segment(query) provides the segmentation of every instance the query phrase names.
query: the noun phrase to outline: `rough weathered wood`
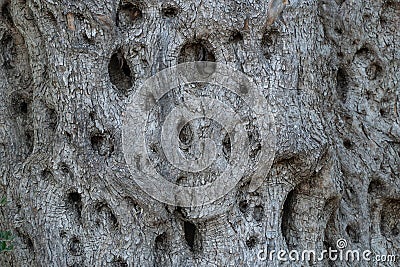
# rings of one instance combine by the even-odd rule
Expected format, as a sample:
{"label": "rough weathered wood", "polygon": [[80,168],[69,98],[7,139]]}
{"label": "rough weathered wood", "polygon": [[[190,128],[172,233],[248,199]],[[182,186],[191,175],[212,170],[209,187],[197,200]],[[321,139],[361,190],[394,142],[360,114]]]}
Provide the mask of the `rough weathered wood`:
{"label": "rough weathered wood", "polygon": [[[399,214],[400,204],[400,30],[400,2],[396,0],[372,1],[295,0],[291,1],[148,1],[115,0],[94,1],[8,0],[0,2],[0,193],[6,195],[9,202],[0,214],[1,228],[11,229],[15,235],[15,250],[0,256],[0,266],[280,266],[285,264],[276,260],[267,263],[257,260],[257,254],[263,248],[296,250],[335,248],[337,239],[344,238],[351,249],[369,249],[378,254],[400,254]],[[277,143],[274,163],[263,185],[254,192],[249,192],[248,180],[244,179],[217,205],[191,209],[165,205],[148,196],[138,187],[124,185],[133,178],[125,163],[121,140],[122,115],[128,99],[147,78],[170,66],[196,60],[229,63],[252,78],[271,106],[275,117]],[[209,173],[184,177],[168,172],[165,178],[178,184],[193,185],[199,177],[216,178]],[[195,123],[183,130],[181,138],[183,144],[200,129]],[[178,94],[165,97],[159,105],[171,105],[183,95]],[[221,135],[219,147],[229,158],[229,142]],[[160,170],[166,172],[167,166],[157,155],[152,158]],[[346,262],[324,262],[316,266],[346,266]],[[211,124],[211,130],[223,134],[218,125]],[[310,262],[292,263],[286,265],[309,266]],[[153,116],[162,118],[167,115],[155,110]],[[217,174],[223,164],[213,170]]]}

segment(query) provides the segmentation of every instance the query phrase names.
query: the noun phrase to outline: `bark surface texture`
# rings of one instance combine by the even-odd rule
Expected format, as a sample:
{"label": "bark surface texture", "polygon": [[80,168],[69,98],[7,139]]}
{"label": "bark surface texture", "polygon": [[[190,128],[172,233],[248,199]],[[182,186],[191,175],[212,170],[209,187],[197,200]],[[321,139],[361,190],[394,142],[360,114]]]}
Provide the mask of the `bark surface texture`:
{"label": "bark surface texture", "polygon": [[[246,1],[178,0],[174,1],[96,0],[1,0],[0,9],[0,193],[7,196],[8,204],[0,210],[1,230],[11,229],[15,236],[15,249],[0,256],[0,266],[311,266],[313,262],[260,262],[256,257],[261,248],[293,250],[335,248],[338,238],[346,239],[350,249],[370,250],[377,254],[400,254],[400,88],[400,2],[396,0],[334,0]],[[277,144],[273,165],[263,185],[250,194],[248,179],[241,180],[234,189],[215,205],[193,208],[174,207],[157,202],[135,185],[126,165],[122,149],[121,118],[128,99],[147,78],[168,67],[191,61],[212,61],[231,64],[252,78],[270,105],[275,118]],[[210,179],[223,167],[224,161],[211,172],[183,177],[171,171],[158,152],[158,140],[149,132],[154,142],[154,165],[172,182],[193,185],[197,178]],[[222,128],[209,122],[184,127],[179,138],[190,149],[190,138],[210,129],[223,134]],[[183,96],[177,92],[162,99],[153,111],[155,118],[165,118],[166,107]],[[376,263],[329,262],[325,259],[314,266],[376,266]],[[229,141],[220,136],[218,140],[229,158]],[[257,135],[251,141],[257,152]],[[237,101],[226,96],[225,101]]]}

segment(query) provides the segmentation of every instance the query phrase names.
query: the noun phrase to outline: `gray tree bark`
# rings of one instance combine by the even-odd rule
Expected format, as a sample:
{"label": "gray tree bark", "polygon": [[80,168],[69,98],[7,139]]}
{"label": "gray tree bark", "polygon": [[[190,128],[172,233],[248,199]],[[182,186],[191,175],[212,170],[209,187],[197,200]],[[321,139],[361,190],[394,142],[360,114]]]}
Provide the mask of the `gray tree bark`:
{"label": "gray tree bark", "polygon": [[[7,195],[8,203],[1,211],[1,230],[10,229],[15,235],[15,249],[0,256],[0,266],[311,266],[377,266],[376,262],[348,262],[342,261],[300,262],[260,261],[256,255],[262,248],[294,250],[335,248],[337,239],[345,238],[350,249],[370,250],[375,254],[400,254],[400,88],[400,4],[399,0],[361,1],[340,0],[242,1],[162,1],[106,0],[102,1],[2,0],[0,4],[0,154],[1,195]],[[122,148],[122,116],[129,98],[145,80],[165,68],[189,61],[212,61],[231,64],[253,79],[271,107],[276,127],[276,149],[273,164],[262,186],[249,193],[249,181],[245,177],[217,205],[192,208],[176,207],[158,202],[136,186],[126,165]],[[171,171],[166,171],[165,178],[179,184],[193,185],[199,177],[213,177],[222,165],[209,172],[184,178]],[[182,128],[181,142],[186,142],[201,131],[197,124]],[[182,96],[179,92],[162,100],[157,106],[169,106]],[[153,160],[161,172],[167,170],[166,162],[156,152]],[[220,148],[229,152],[230,144],[220,135]],[[212,123],[208,126],[218,134],[224,132]],[[156,116],[165,118],[164,111],[155,111]],[[249,141],[257,147],[259,136]],[[395,266],[399,263],[382,263],[382,266]]]}

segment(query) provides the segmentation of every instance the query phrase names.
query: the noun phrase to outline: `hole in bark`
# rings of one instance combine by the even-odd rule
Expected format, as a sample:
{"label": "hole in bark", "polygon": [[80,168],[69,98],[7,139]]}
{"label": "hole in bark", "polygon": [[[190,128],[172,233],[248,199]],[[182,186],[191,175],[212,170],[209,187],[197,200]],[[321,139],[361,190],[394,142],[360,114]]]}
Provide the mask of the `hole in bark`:
{"label": "hole in bark", "polygon": [[244,95],[244,94],[248,94],[249,90],[248,86],[244,83],[242,83],[239,85],[239,89],[240,93]]}
{"label": "hole in bark", "polygon": [[64,163],[61,163],[60,166],[60,170],[65,174],[69,174],[70,172],[68,165]]}
{"label": "hole in bark", "polygon": [[34,244],[32,238],[24,231],[20,228],[17,228],[16,230],[16,234],[20,237],[21,241],[27,246],[25,247],[31,251],[34,251]]}
{"label": "hole in bark", "polygon": [[14,43],[14,41],[11,35],[9,34],[5,34],[5,35],[1,40],[2,51],[3,61],[3,65],[6,70],[9,70],[14,68],[14,57],[16,53]]}
{"label": "hole in bark", "polygon": [[155,253],[154,266],[168,266],[170,263],[168,255],[171,253],[168,242],[168,237],[166,233],[164,232],[156,237],[155,240],[155,247],[154,245]]}
{"label": "hole in bark", "polygon": [[362,16],[364,20],[364,21],[368,22],[371,18],[371,14],[367,13],[364,13],[366,14],[362,14],[364,15]]}
{"label": "hole in bark", "polygon": [[261,44],[263,51],[264,57],[269,60],[274,53],[276,44],[277,44],[277,40],[279,39],[279,31],[276,29],[273,29],[266,31],[262,39]]}
{"label": "hole in bark", "polygon": [[348,91],[348,77],[347,73],[344,68],[339,68],[338,70],[336,79],[337,83],[336,90],[339,98],[343,103],[346,102],[346,99]]}
{"label": "hole in bark", "polygon": [[78,256],[82,255],[82,245],[80,241],[77,237],[72,237],[68,245],[68,251],[74,256]]}
{"label": "hole in bark", "polygon": [[372,53],[368,47],[364,46],[363,47],[359,49],[356,53],[356,56],[361,56],[370,57],[370,56]]}
{"label": "hole in bark", "polygon": [[99,155],[104,156],[110,156],[114,150],[114,147],[111,140],[112,139],[109,135],[109,134],[96,133],[92,133],[91,137],[90,139],[93,150],[97,152]]}
{"label": "hole in bark", "polygon": [[243,41],[243,36],[241,32],[237,30],[235,30],[232,34],[229,40],[231,42],[236,43],[242,41]]}
{"label": "hole in bark", "polygon": [[348,139],[344,139],[343,142],[344,147],[347,149],[352,149],[354,145],[352,141]]}
{"label": "hole in bark", "polygon": [[284,203],[282,211],[282,215],[281,230],[282,233],[287,245],[289,246],[290,240],[290,230],[292,211],[292,204],[294,201],[294,190],[293,190],[288,193],[288,194]]}
{"label": "hole in bark", "polygon": [[136,22],[140,20],[143,16],[142,9],[139,3],[127,3],[124,1],[122,1],[118,11],[117,14],[117,19],[116,23],[118,27],[122,26],[121,27],[133,25]]}
{"label": "hole in bark", "polygon": [[174,213],[178,218],[182,219],[186,218],[186,215],[182,207],[178,206],[175,210]]}
{"label": "hole in bark", "polygon": [[386,0],[383,6],[383,8],[391,8],[399,12],[400,10],[400,2],[395,0]]}
{"label": "hole in bark", "polygon": [[20,211],[22,207],[21,203],[20,202],[16,202],[16,206],[18,211]]}
{"label": "hole in bark", "polygon": [[261,221],[264,216],[264,210],[263,206],[259,205],[258,205],[254,207],[253,216],[253,218],[257,221]]}
{"label": "hole in bark", "polygon": [[253,248],[257,245],[259,241],[258,242],[258,237],[256,236],[251,236],[247,241],[246,239],[246,244],[248,248],[252,249]]}
{"label": "hole in bark", "polygon": [[77,217],[80,221],[82,209],[83,205],[81,196],[82,195],[77,192],[70,192],[69,194],[68,192],[67,201],[68,207],[72,209],[76,214]]}
{"label": "hole in bark", "polygon": [[374,62],[376,58],[376,54],[369,44],[366,44],[356,52],[354,60],[356,61],[360,61],[363,65],[378,64],[375,62],[374,64]]}
{"label": "hole in bark", "polygon": [[82,32],[82,38],[84,42],[88,44],[93,45],[95,44],[95,39],[93,37],[89,37],[86,32]]}
{"label": "hole in bark", "polygon": [[182,128],[179,133],[179,139],[184,145],[188,145],[192,142],[193,138],[193,132],[190,124],[188,123],[182,127]]}
{"label": "hole in bark", "polygon": [[61,239],[62,238],[66,238],[67,236],[67,232],[63,230],[62,230],[59,235]]}
{"label": "hole in bark", "polygon": [[[52,12],[48,11],[44,16],[43,14],[43,19],[44,19],[50,24],[51,24],[54,29],[58,29],[58,21],[55,16]],[[29,8],[30,12],[32,12],[31,8],[30,10]]]}
{"label": "hole in bark", "polygon": [[121,257],[117,257],[119,258],[114,259],[111,265],[113,267],[127,267],[128,265],[126,261]]}
{"label": "hole in bark", "polygon": [[95,122],[96,120],[96,116],[97,118],[96,113],[97,112],[91,111],[93,112],[89,112],[89,117],[92,122]]}
{"label": "hole in bark", "polygon": [[383,117],[388,117],[388,116],[390,113],[387,109],[383,108],[382,107],[379,111],[380,115]]}
{"label": "hole in bark", "polygon": [[12,104],[14,108],[16,113],[25,119],[28,119],[28,117],[31,105],[31,100],[29,96],[19,93],[17,93],[12,96]]}
{"label": "hole in bark", "polygon": [[114,229],[118,228],[119,224],[117,219],[115,215],[107,203],[103,202],[99,202],[96,206],[96,211],[98,216],[96,220],[96,223],[99,227],[99,225],[110,226],[110,228]]}
{"label": "hole in bark", "polygon": [[159,149],[158,144],[153,143],[152,142],[149,146],[150,151],[154,154],[155,154],[159,153]]}
{"label": "hole in bark", "polygon": [[163,16],[167,18],[171,18],[177,16],[179,13],[179,8],[176,8],[178,7],[171,5],[167,5],[169,6],[162,7],[162,8],[161,12]]}
{"label": "hole in bark", "polygon": [[13,20],[11,15],[10,6],[9,0],[6,0],[0,3],[4,3],[1,7],[1,14],[4,19],[11,25],[13,24]]}
{"label": "hole in bark", "polygon": [[167,235],[165,232],[159,235],[155,238],[155,248],[162,251],[163,250],[165,251],[167,247]]}
{"label": "hole in bark", "polygon": [[199,61],[208,61],[215,62],[216,60],[214,55],[203,43],[197,42],[195,43],[190,43],[183,46],[178,57],[178,63],[190,62]]}
{"label": "hole in bark", "polygon": [[277,158],[276,163],[278,165],[286,166],[286,167],[296,165],[300,160],[299,156],[290,154],[287,155],[283,155],[282,157]]}
{"label": "hole in bark", "polygon": [[52,173],[49,169],[44,169],[42,172],[41,177],[42,175],[43,180],[48,181],[53,180],[54,177]]}
{"label": "hole in bark", "polygon": [[334,31],[340,35],[343,34],[343,30],[340,28],[336,27],[335,26]]}
{"label": "hole in bark", "polygon": [[396,199],[387,199],[383,205],[381,212],[381,218],[380,227],[382,235],[391,240],[396,246],[400,245],[399,227],[400,217],[400,200]]}
{"label": "hole in bark", "polygon": [[244,201],[240,201],[239,204],[239,209],[242,213],[246,213],[248,210],[248,204],[246,200],[242,200]]}
{"label": "hole in bark", "polygon": [[385,187],[384,183],[378,180],[373,180],[369,185],[368,189],[368,193],[371,194],[381,194],[385,191]]}
{"label": "hole in bark", "polygon": [[335,2],[339,5],[337,6],[341,6],[346,0],[335,0]]}
{"label": "hole in bark", "polygon": [[29,130],[25,131],[25,142],[28,150],[28,154],[31,154],[33,152],[34,142],[34,132],[32,130]]}
{"label": "hole in bark", "polygon": [[29,236],[25,236],[24,238],[24,242],[27,246],[29,250],[33,251],[34,249],[34,245],[32,240]]}
{"label": "hole in bark", "polygon": [[[13,23],[10,20],[9,26],[6,20],[7,30],[0,36],[0,46],[1,48],[0,55],[3,59],[3,65],[6,77],[11,87],[9,88],[15,88],[19,93],[15,93],[25,97],[17,100],[21,102],[26,99],[28,104],[31,102],[32,88],[31,84],[32,80],[32,72],[30,68],[28,48],[23,37]],[[8,6],[4,9],[8,10]],[[18,106],[14,109],[18,110]],[[6,17],[8,11],[6,11]],[[32,123],[28,124],[32,126]]]}
{"label": "hole in bark", "polygon": [[69,143],[73,142],[72,141],[72,134],[69,132],[65,130],[64,131],[64,132],[66,139],[68,142]]}
{"label": "hole in bark", "polygon": [[20,105],[20,113],[26,114],[27,112],[28,114],[28,105],[24,100]]}
{"label": "hole in bark", "polygon": [[225,158],[229,159],[231,154],[231,142],[229,134],[227,134],[223,137],[225,138],[222,140],[223,155],[224,153]]}
{"label": "hole in bark", "polygon": [[374,80],[381,76],[382,70],[383,70],[381,66],[377,63],[371,63],[366,69],[366,73],[369,80]]}
{"label": "hole in bark", "polygon": [[188,180],[189,179],[185,176],[179,176],[176,181],[177,186],[178,185],[187,186],[189,185]]}
{"label": "hole in bark", "polygon": [[191,251],[194,251],[195,249],[195,243],[197,235],[197,228],[193,223],[186,221],[184,221],[184,233],[185,239]]}
{"label": "hole in bark", "polygon": [[352,242],[357,243],[359,243],[360,238],[359,225],[355,224],[348,224],[346,228],[346,232],[350,238]]}
{"label": "hole in bark", "polygon": [[117,87],[123,94],[126,94],[129,88],[130,89],[133,85],[133,84],[130,67],[129,66],[125,58],[121,49],[120,49],[111,56],[111,59],[108,66],[109,76],[111,83]]}
{"label": "hole in bark", "polygon": [[399,227],[397,224],[392,230],[392,232],[391,230],[392,235],[396,237],[400,234]]}

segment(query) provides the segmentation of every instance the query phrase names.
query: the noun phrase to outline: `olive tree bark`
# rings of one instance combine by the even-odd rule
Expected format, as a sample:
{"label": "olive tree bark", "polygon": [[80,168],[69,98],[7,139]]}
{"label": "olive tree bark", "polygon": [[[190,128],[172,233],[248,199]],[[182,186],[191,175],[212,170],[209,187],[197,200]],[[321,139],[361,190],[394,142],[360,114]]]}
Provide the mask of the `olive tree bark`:
{"label": "olive tree bark", "polygon": [[[307,266],[376,266],[376,262],[319,261],[283,262],[276,259],[261,261],[257,255],[262,248],[293,250],[336,248],[336,239],[345,238],[350,249],[370,250],[375,254],[400,254],[400,88],[400,4],[399,0],[361,1],[340,0],[240,1],[164,1],[106,0],[102,1],[0,0],[0,156],[1,194],[7,196],[8,204],[0,210],[1,230],[10,229],[14,235],[15,250],[0,255],[0,266]],[[262,186],[254,192],[248,192],[249,181],[245,178],[214,207],[188,208],[165,205],[146,195],[138,186],[125,186],[132,178],[124,159],[121,134],[122,116],[128,99],[147,78],[168,67],[191,61],[212,61],[233,65],[254,80],[272,109],[276,126],[276,150],[273,165]],[[203,131],[198,124],[182,128],[181,142],[190,147],[195,132]],[[195,183],[196,176],[182,177],[167,171],[166,178],[176,183]],[[169,105],[180,98],[180,94],[164,98],[157,106]],[[219,141],[229,158],[230,143],[222,136]],[[166,117],[161,109],[153,111],[160,117]],[[209,123],[208,127],[222,133],[216,125]],[[257,139],[253,137],[254,151],[257,155]],[[160,170],[166,167],[154,156]]]}

